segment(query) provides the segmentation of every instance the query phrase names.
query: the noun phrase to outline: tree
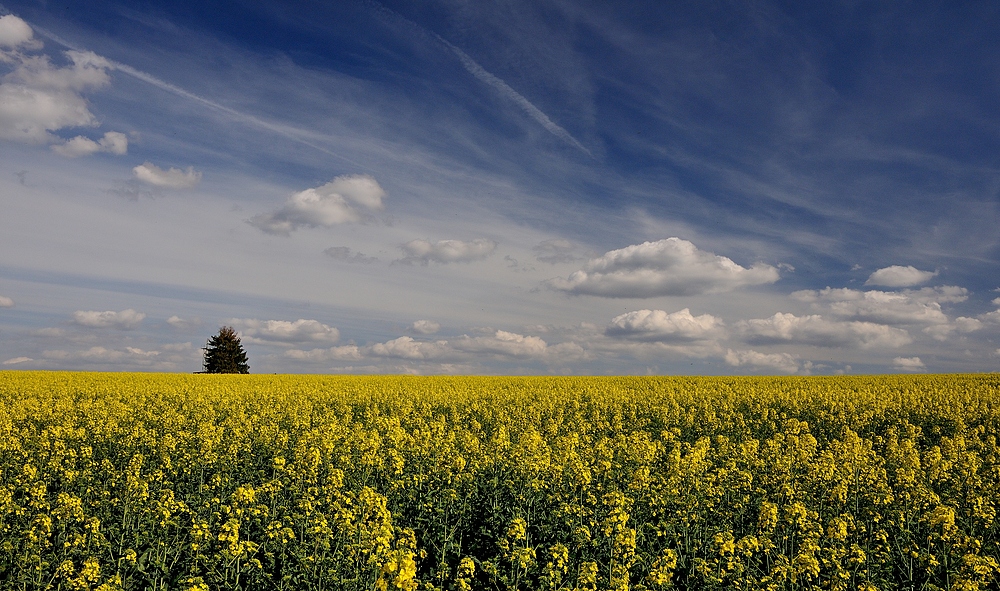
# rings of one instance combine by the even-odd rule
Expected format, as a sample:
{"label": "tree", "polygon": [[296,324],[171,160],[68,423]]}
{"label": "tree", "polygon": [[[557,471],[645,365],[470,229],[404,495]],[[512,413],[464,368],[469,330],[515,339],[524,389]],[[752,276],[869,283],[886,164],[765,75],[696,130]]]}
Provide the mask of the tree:
{"label": "tree", "polygon": [[204,373],[230,373],[249,374],[248,358],[241,344],[240,338],[234,329],[228,326],[222,326],[217,335],[211,337],[204,348]]}

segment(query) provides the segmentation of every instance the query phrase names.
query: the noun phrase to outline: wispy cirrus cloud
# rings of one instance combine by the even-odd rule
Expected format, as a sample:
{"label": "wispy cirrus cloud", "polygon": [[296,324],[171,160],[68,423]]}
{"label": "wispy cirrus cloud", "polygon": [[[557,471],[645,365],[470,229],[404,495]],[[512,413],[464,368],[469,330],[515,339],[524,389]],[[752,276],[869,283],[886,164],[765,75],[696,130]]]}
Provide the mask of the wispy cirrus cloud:
{"label": "wispy cirrus cloud", "polygon": [[567,239],[550,239],[541,242],[533,247],[532,251],[538,261],[553,264],[573,262],[579,260],[586,259],[585,252],[581,246]]}
{"label": "wispy cirrus cloud", "polygon": [[460,49],[442,38],[436,35],[439,41],[446,45],[458,58],[465,69],[480,81],[494,89],[502,96],[516,104],[544,128],[555,136],[587,155],[593,157],[593,154],[567,131],[553,121],[533,104],[502,80],[486,70]]}
{"label": "wispy cirrus cloud", "polygon": [[375,257],[371,257],[359,252],[352,251],[350,247],[328,247],[322,252],[327,256],[334,260],[351,263],[358,263],[369,264],[380,260]]}
{"label": "wispy cirrus cloud", "polygon": [[73,316],[73,322],[80,326],[91,328],[113,328],[123,330],[130,330],[138,327],[146,316],[145,314],[130,308],[122,311],[76,311]]}

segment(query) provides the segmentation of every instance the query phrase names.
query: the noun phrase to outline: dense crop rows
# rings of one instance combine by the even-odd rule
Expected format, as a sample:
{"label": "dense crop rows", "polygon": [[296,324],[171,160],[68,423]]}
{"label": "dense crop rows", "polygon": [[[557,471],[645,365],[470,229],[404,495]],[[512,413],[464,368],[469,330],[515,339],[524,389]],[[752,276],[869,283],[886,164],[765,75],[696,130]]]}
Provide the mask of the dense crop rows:
{"label": "dense crop rows", "polygon": [[1000,486],[1000,376],[781,378],[472,378],[221,376],[0,372],[0,589],[663,589],[997,589],[998,545],[995,522]]}

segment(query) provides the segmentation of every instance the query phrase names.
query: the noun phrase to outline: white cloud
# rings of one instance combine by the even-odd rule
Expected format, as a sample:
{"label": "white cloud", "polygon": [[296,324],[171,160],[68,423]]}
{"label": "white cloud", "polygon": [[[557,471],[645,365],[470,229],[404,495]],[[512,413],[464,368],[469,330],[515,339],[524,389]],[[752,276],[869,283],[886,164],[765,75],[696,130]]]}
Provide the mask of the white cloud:
{"label": "white cloud", "polygon": [[508,357],[540,357],[546,353],[548,346],[543,339],[533,336],[525,336],[518,334],[500,330],[491,336],[473,337],[465,336],[452,340],[451,345],[455,350],[476,353],[484,353]]}
{"label": "white cloud", "polygon": [[426,265],[430,262],[436,262],[444,264],[459,262],[470,262],[485,259],[493,253],[498,245],[496,241],[485,239],[476,239],[471,241],[451,240],[442,240],[432,243],[426,240],[417,239],[409,242],[402,247],[407,256],[397,261],[406,264],[413,264],[417,263]]}
{"label": "white cloud", "polygon": [[888,292],[875,290],[863,291],[848,288],[798,291],[791,294],[793,299],[823,306],[837,317],[894,325],[919,324],[931,325],[948,323],[948,319],[942,310],[941,303],[951,303],[964,301],[967,297],[967,290],[954,286],[941,286],[916,290],[906,290],[899,292]]}
{"label": "white cloud", "polygon": [[[736,351],[729,349],[726,353],[724,359],[728,365],[736,367],[747,366],[786,373],[794,373],[800,371],[800,361],[796,356],[786,353],[762,353],[752,350],[744,350]],[[806,363],[806,369],[812,364]]]}
{"label": "white cloud", "polygon": [[[54,66],[48,56],[27,51],[41,48],[41,44],[33,41],[30,26],[19,18],[7,14],[0,26],[0,62],[14,64],[14,70],[0,79],[0,139],[34,143],[63,143],[63,150],[74,155],[81,155],[92,147],[85,138],[70,140],[68,146],[52,132],[71,127],[94,126],[98,123],[82,93],[105,86],[110,82],[110,62],[91,52],[70,50],[64,53],[72,64],[65,67]],[[119,138],[114,136],[101,148],[111,151],[119,149]]]}
{"label": "white cloud", "polygon": [[117,155],[123,155],[127,153],[128,140],[125,134],[111,131],[105,133],[102,139],[97,142],[83,136],[77,136],[61,144],[52,145],[52,150],[65,157],[73,158],[90,155],[99,152],[111,153]]}
{"label": "white cloud", "polygon": [[938,324],[929,326],[923,329],[923,332],[940,341],[946,340],[955,333],[968,333],[976,331],[982,328],[983,324],[980,320],[974,318],[964,317],[958,317],[953,322],[946,324]]}
{"label": "white cloud", "polygon": [[590,260],[582,269],[575,272],[566,279],[559,278],[548,281],[550,287],[571,293],[610,297],[623,297],[643,298],[663,296],[681,296],[727,292],[741,287],[773,283],[779,279],[778,269],[760,262],[748,269],[737,264],[729,258],[700,250],[691,242],[674,237],[654,242],[647,242],[608,252],[601,257]]}
{"label": "white cloud", "polygon": [[0,308],[9,308],[15,305],[14,301],[10,298],[5,296],[0,296]]}
{"label": "white cloud", "polygon": [[126,351],[131,354],[142,357],[154,357],[159,355],[161,353],[158,351],[146,351],[138,348],[132,347],[126,347]]}
{"label": "white cloud", "polygon": [[440,329],[440,324],[434,321],[428,320],[416,320],[411,326],[412,331],[419,334],[436,334]]}
{"label": "white cloud", "polygon": [[965,287],[942,285],[943,286],[925,287],[918,290],[905,290],[901,292],[917,301],[923,302],[954,303],[965,302],[968,298],[968,291]]}
{"label": "white cloud", "polygon": [[378,258],[374,257],[370,257],[358,252],[354,252],[348,247],[329,247],[323,251],[324,254],[336,260],[352,263],[362,263],[367,264],[377,262]]}
{"label": "white cloud", "polygon": [[343,346],[338,346],[327,349],[319,349],[305,350],[291,349],[285,352],[285,356],[294,359],[308,361],[356,361],[362,359],[362,354],[360,348],[355,345],[345,345]]}
{"label": "white cloud", "polygon": [[541,338],[499,330],[490,335],[476,337],[465,335],[449,340],[421,341],[408,336],[402,336],[385,342],[362,346],[351,345],[309,350],[288,350],[284,355],[294,359],[310,361],[357,361],[365,359],[395,359],[425,362],[473,362],[480,359],[519,360],[536,360],[551,364],[579,359],[586,356],[584,349],[575,343],[569,342],[550,346]]}
{"label": "white cloud", "polygon": [[7,360],[2,363],[4,365],[13,365],[33,361],[33,359],[28,357],[20,356],[22,357],[17,357]]}
{"label": "white cloud", "polygon": [[0,18],[0,48],[12,49],[22,45],[29,44],[33,38],[33,32],[30,26],[23,20],[13,15],[5,15]]}
{"label": "white cloud", "polygon": [[417,341],[407,335],[392,340],[372,345],[366,348],[365,352],[373,356],[415,360],[424,359],[433,359],[443,357],[448,352],[447,341],[428,342],[424,341]]}
{"label": "white cloud", "polygon": [[127,309],[119,312],[111,311],[75,311],[73,320],[77,325],[94,328],[115,328],[125,330],[136,328],[146,316],[144,313],[138,312],[133,309]]}
{"label": "white cloud", "polygon": [[87,364],[119,364],[134,365],[144,367],[159,367],[165,369],[175,368],[177,359],[159,361],[160,351],[149,351],[134,347],[127,347],[122,350],[109,348],[101,346],[93,346],[87,349],[79,351],[57,350],[49,350],[43,351],[42,356],[45,360],[58,361],[65,363],[81,362]]}
{"label": "white cloud", "polygon": [[893,359],[893,367],[898,370],[911,371],[921,371],[927,368],[926,367],[919,357],[897,357]]}
{"label": "white cloud", "polygon": [[295,321],[247,319],[232,319],[228,322],[249,342],[289,344],[302,343],[333,343],[339,340],[339,330],[313,319],[299,319]]}
{"label": "white cloud", "polygon": [[894,265],[874,271],[865,283],[865,285],[892,287],[908,287],[921,284],[938,275],[938,271],[923,271],[911,266],[904,266]]}
{"label": "white cloud", "polygon": [[777,313],[770,318],[745,320],[737,323],[736,328],[746,342],[754,344],[798,344],[825,347],[858,347],[866,349],[876,347],[898,347],[912,342],[909,334],[903,329],[868,322],[850,321],[833,321],[827,320],[818,315],[812,315],[799,317],[789,313]]}
{"label": "white cloud", "polygon": [[191,189],[198,185],[202,176],[201,172],[195,171],[193,167],[189,167],[185,170],[174,168],[164,170],[147,161],[133,168],[133,174],[139,180],[157,187],[173,189]]}
{"label": "white cloud", "polygon": [[991,323],[1000,324],[1000,309],[991,312],[980,315],[979,318],[984,322]]}
{"label": "white cloud", "polygon": [[284,206],[275,212],[259,215],[249,220],[250,224],[267,233],[286,236],[302,227],[322,227],[327,228],[344,223],[359,222],[362,218],[362,210],[374,211],[383,209],[382,201],[386,193],[374,178],[368,175],[344,175],[335,178],[325,185],[296,193],[289,197]]}
{"label": "white cloud", "polygon": [[200,325],[202,321],[198,318],[185,319],[175,315],[174,315],[166,319],[167,323],[174,328],[182,330],[192,328]]}
{"label": "white cloud", "polygon": [[418,341],[409,336],[405,336],[383,343],[373,345],[365,349],[366,353],[373,356],[415,360],[456,360],[469,359],[479,355],[520,358],[540,357],[544,355],[548,347],[545,341],[538,337],[520,335],[498,330],[494,335],[474,337],[463,335],[452,340],[426,341]]}
{"label": "white cloud", "polygon": [[712,338],[720,335],[724,327],[721,319],[708,314],[693,316],[687,307],[677,312],[669,313],[662,310],[639,310],[626,313],[615,317],[605,331],[608,336],[619,337],[648,341],[692,341]]}

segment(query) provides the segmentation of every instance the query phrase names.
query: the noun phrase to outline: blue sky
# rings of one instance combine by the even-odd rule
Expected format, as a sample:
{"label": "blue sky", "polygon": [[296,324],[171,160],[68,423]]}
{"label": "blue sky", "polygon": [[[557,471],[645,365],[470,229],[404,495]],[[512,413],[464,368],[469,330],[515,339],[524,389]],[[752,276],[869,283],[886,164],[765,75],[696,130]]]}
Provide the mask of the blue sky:
{"label": "blue sky", "polygon": [[0,369],[197,371],[206,339],[226,324],[242,334],[253,372],[545,374],[804,374],[994,371],[1000,362],[1000,100],[1000,8],[990,3],[724,2],[369,2],[324,3],[4,2],[0,15]]}

